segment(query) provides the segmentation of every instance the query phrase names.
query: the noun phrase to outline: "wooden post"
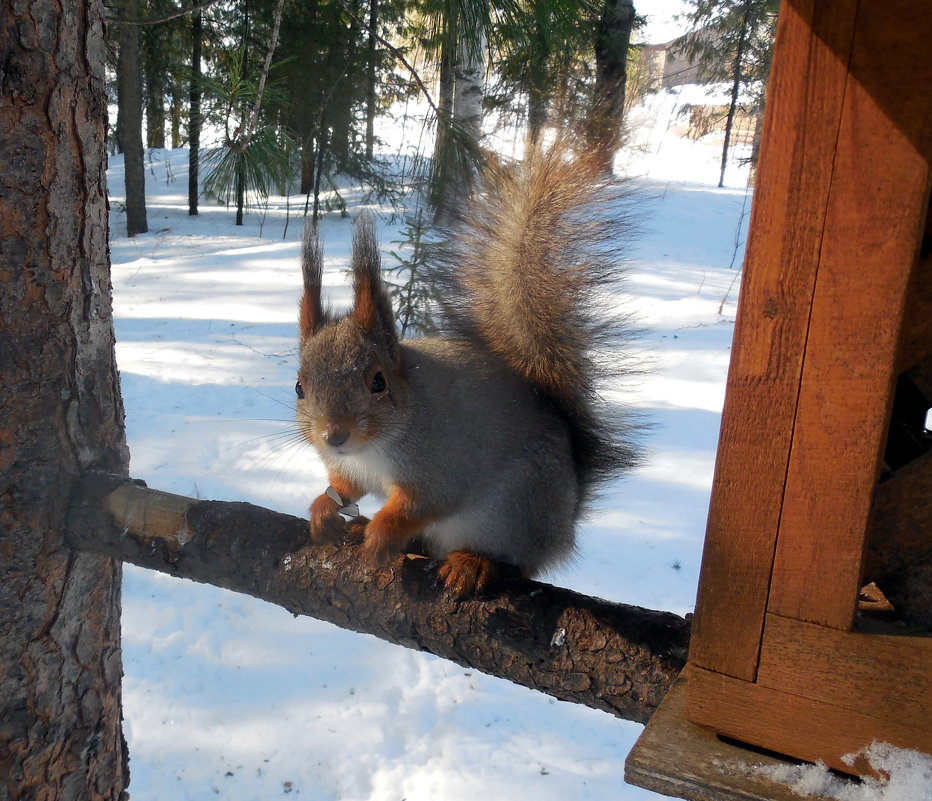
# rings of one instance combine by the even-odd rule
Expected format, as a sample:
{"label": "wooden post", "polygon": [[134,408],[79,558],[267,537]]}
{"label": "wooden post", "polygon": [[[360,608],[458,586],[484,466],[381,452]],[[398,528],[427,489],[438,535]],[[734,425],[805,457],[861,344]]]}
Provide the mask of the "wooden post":
{"label": "wooden post", "polygon": [[876,739],[932,752],[932,638],[859,634],[854,625],[874,498],[878,488],[897,375],[928,355],[928,344],[910,345],[927,326],[928,260],[918,259],[929,207],[932,82],[930,14],[909,0],[840,0],[830,3],[790,0],[781,11],[755,199],[691,646],[687,714],[690,720],[748,743],[848,771],[860,770],[841,759]]}

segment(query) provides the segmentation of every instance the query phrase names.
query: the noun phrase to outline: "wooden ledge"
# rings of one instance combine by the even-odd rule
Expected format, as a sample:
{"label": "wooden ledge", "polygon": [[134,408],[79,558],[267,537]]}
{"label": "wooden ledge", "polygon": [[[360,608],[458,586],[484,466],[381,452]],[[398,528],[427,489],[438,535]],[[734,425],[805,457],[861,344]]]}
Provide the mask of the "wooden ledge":
{"label": "wooden ledge", "polygon": [[[799,765],[796,761],[786,760],[720,740],[712,731],[689,722],[685,715],[688,665],[647,725],[626,760],[625,779],[628,783],[662,794],[694,801],[800,801],[801,797],[787,786],[761,773],[760,767]],[[809,801],[819,801],[822,796],[804,796]]]}

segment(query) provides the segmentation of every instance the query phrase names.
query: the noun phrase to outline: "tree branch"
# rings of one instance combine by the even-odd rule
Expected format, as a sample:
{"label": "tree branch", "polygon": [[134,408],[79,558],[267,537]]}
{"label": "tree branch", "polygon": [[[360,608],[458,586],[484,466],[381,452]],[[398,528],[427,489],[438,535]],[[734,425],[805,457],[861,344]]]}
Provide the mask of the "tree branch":
{"label": "tree branch", "polygon": [[391,568],[372,573],[357,557],[357,547],[309,546],[306,521],[244,503],[198,501],[149,489],[139,484],[107,476],[88,476],[73,493],[68,539],[72,546],[156,570],[237,591],[280,605],[295,614],[307,615],[453,661],[569,701],[580,703],[641,723],[649,719],[685,662],[690,623],[674,614],[607,602],[529,580],[508,579],[491,599],[455,602],[436,583],[436,566],[422,556],[402,556]]}
{"label": "tree branch", "polygon": [[195,13],[205,9],[219,2],[219,0],[206,0],[206,1],[191,7],[182,8],[159,17],[143,19],[122,18],[118,17],[108,16],[107,20],[108,24],[139,25],[143,26],[163,23],[186,15]]}
{"label": "tree branch", "polygon": [[[439,117],[439,111],[432,98],[431,94],[415,69],[406,58],[402,51],[375,31],[370,30],[371,35],[378,42],[407,69],[433,112]],[[362,20],[358,16],[349,5],[343,4],[343,11],[363,30],[369,28],[368,24]]]}

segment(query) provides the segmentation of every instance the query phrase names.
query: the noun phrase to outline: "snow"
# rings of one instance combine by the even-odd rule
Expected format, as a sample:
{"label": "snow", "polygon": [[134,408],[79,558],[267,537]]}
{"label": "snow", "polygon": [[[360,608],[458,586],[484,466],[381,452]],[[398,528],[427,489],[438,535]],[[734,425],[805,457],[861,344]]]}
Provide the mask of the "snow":
{"label": "snow", "polygon": [[830,772],[824,764],[806,765],[783,765],[757,768],[755,772],[769,777],[789,787],[793,793],[803,798],[815,796],[838,801],[932,801],[932,756],[917,751],[897,748],[885,743],[874,742],[863,752],[842,757],[849,765],[862,757],[881,778],[867,776],[860,782],[853,782]]}
{"label": "snow", "polygon": [[[583,798],[628,801],[660,797],[622,782],[624,759],[642,727],[417,653],[289,613],[243,596],[127,566],[124,583],[124,706],[133,798],[160,801],[219,797],[239,801],[288,795],[349,801]],[[111,159],[112,251],[117,355],[122,381],[133,475],[162,490],[204,498],[242,500],[302,516],[311,498],[327,486],[323,467],[292,425],[301,219],[292,210],[285,238],[285,199],[272,197],[267,215],[253,209],[242,228],[233,226],[233,211],[202,200],[200,217],[187,217],[186,151],[153,151],[147,155],[148,234],[127,240],[121,208],[122,160]],[[718,152],[706,143],[689,143],[672,136],[676,97],[666,92],[649,100],[624,165],[639,191],[643,234],[633,249],[628,300],[645,330],[638,347],[651,368],[632,385],[615,387],[611,393],[645,412],[651,424],[644,467],[612,488],[580,533],[581,556],[551,580],[585,593],[683,614],[693,608],[729,353],[749,198],[742,173],[730,169],[727,188],[718,189]],[[322,223],[327,283],[338,306],[348,298],[343,273],[349,254],[349,221],[330,214]],[[380,237],[387,251],[398,227],[380,222]]]}

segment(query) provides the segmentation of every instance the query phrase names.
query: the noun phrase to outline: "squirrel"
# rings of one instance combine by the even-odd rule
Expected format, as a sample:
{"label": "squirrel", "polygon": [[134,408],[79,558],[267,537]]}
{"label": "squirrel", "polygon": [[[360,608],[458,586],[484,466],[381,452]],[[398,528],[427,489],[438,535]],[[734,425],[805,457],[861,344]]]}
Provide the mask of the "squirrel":
{"label": "squirrel", "polygon": [[[568,155],[566,146],[530,154],[518,168],[492,165],[483,173],[481,191],[466,209],[444,270],[443,333],[410,340],[398,338],[389,297],[381,281],[379,249],[371,216],[356,218],[352,246],[353,303],[350,313],[337,317],[322,301],[322,250],[315,226],[307,224],[302,249],[303,295],[300,302],[300,351],[296,419],[302,435],[320,452],[331,486],[309,506],[312,542],[360,541],[363,556],[373,568],[385,567],[416,538],[428,555],[442,562],[437,576],[454,598],[482,595],[506,569],[530,578],[574,556],[576,524],[600,486],[638,462],[631,417],[613,413],[597,391],[606,366],[591,357],[600,347],[606,355],[632,332],[627,322],[598,309],[604,291],[620,271],[618,225],[625,225],[625,212],[611,203],[619,184],[605,177],[598,160]],[[357,516],[346,522],[340,514],[359,515],[352,505],[369,492],[387,499],[371,520]]]}

